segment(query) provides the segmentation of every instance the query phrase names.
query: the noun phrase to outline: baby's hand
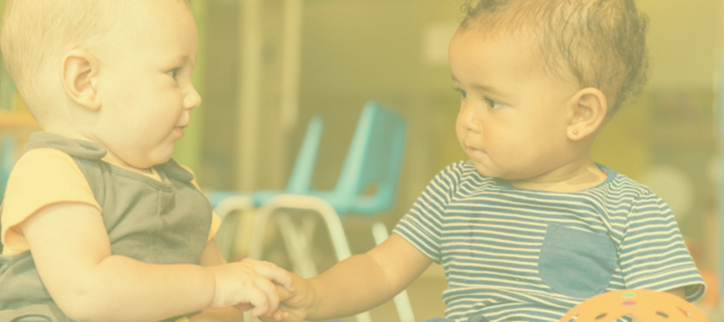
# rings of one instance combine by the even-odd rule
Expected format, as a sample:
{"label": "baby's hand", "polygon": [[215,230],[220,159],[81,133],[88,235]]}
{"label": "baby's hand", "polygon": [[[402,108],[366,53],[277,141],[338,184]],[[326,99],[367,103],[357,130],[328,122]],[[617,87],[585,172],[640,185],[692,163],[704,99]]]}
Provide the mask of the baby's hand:
{"label": "baby's hand", "polygon": [[235,306],[240,309],[245,310],[251,309],[254,316],[273,316],[279,305],[279,296],[276,289],[277,283],[290,292],[294,291],[291,274],[271,263],[248,258],[241,261],[219,266],[212,267],[215,277],[216,291],[211,307],[216,308]]}
{"label": "baby's hand", "polygon": [[279,321],[288,322],[298,322],[304,320],[307,316],[314,302],[314,298],[310,283],[305,279],[297,275],[290,273],[294,279],[293,283],[296,290],[291,292],[279,286],[276,287],[280,297],[280,311],[272,317],[268,318],[261,317],[260,319],[265,322]]}

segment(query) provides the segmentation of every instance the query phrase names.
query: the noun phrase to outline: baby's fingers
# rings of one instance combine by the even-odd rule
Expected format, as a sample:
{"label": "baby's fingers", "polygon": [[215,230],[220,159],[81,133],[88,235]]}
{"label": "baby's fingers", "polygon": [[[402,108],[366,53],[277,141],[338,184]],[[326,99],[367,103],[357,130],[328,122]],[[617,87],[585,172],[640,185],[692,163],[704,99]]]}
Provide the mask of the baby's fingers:
{"label": "baby's fingers", "polygon": [[[260,315],[265,315],[266,316],[272,314],[276,311],[279,306],[280,299],[278,293],[277,295],[276,286],[268,280],[264,279],[255,279],[254,283],[257,289],[261,291],[265,296],[267,300],[267,308]],[[256,313],[254,309],[252,312]],[[255,316],[260,316],[255,314]]]}
{"label": "baby's fingers", "polygon": [[257,265],[254,266],[256,273],[273,281],[278,284],[284,286],[288,291],[292,292],[294,291],[294,287],[291,274],[285,270],[272,263],[264,261],[260,261]]}
{"label": "baby's fingers", "polygon": [[287,321],[286,319],[289,317],[289,313],[281,310],[277,310],[272,316],[268,317],[263,317],[265,316],[258,317],[260,321],[267,322],[272,322]]}
{"label": "baby's fingers", "polygon": [[293,297],[294,293],[291,292],[284,287],[283,287],[279,285],[275,285],[276,291],[279,297],[280,302],[283,302]]}
{"label": "baby's fingers", "polygon": [[283,311],[281,310],[277,310],[273,315],[274,320],[277,321],[282,321],[284,320],[289,316],[288,312]]}
{"label": "baby's fingers", "polygon": [[247,311],[251,310],[254,307],[249,303],[244,303],[242,304],[238,304],[234,306],[237,310],[246,312]]}
{"label": "baby's fingers", "polygon": [[245,296],[241,300],[235,307],[238,309],[245,311],[251,309],[252,314],[255,316],[259,316],[266,313],[270,311],[270,300],[268,297],[267,293],[261,290],[257,287],[250,287],[243,291]]}

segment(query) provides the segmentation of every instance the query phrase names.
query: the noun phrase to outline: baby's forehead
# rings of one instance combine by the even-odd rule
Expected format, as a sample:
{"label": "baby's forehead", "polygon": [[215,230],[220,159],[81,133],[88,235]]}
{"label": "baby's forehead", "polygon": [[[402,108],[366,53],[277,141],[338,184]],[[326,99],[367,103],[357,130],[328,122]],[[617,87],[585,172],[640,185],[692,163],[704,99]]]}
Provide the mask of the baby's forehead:
{"label": "baby's forehead", "polygon": [[546,22],[541,19],[534,19],[537,15],[527,12],[518,13],[509,8],[509,10],[501,11],[480,13],[476,16],[472,16],[467,19],[461,24],[461,28],[472,30],[491,37],[524,36],[531,36],[542,37],[551,30],[550,26],[553,22]]}
{"label": "baby's forehead", "polygon": [[456,34],[466,38],[471,39],[480,43],[489,45],[494,44],[504,46],[506,50],[513,50],[523,54],[529,60],[539,60],[544,52],[548,51],[550,42],[546,40],[549,36],[545,35],[545,32],[538,28],[528,25],[520,25],[516,26],[505,24],[472,23],[460,26]]}

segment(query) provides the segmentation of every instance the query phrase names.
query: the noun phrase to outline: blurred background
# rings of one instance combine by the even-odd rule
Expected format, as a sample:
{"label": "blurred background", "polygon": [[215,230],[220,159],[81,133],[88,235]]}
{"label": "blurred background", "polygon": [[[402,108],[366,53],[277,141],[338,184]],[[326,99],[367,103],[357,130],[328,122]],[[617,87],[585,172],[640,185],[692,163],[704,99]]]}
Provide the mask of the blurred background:
{"label": "blurred background", "polygon": [[[321,150],[313,180],[315,188],[328,189],[334,186],[361,109],[366,101],[374,100],[408,118],[408,133],[400,182],[394,209],[383,216],[389,230],[404,215],[429,180],[446,165],[465,158],[455,138],[454,123],[458,106],[458,94],[454,92],[447,60],[447,44],[462,16],[459,0],[191,0],[201,38],[200,55],[194,77],[204,104],[193,113],[191,126],[177,146],[176,160],[193,168],[204,191],[284,189],[307,123],[313,115],[322,115],[326,120]],[[717,270],[720,265],[720,187],[721,167],[719,129],[722,104],[718,103],[724,59],[724,0],[673,1],[638,0],[639,8],[649,16],[650,81],[644,94],[629,106],[624,106],[599,137],[594,153],[597,161],[648,185],[672,206],[695,260],[710,281],[710,295],[698,304],[710,310],[718,300]],[[5,72],[0,79],[0,134],[12,137],[20,148],[34,126],[18,98]],[[408,289],[417,320],[444,315],[440,295],[445,286],[441,267],[434,267]],[[354,253],[366,251],[374,242],[355,235],[355,223],[347,224]],[[374,321],[394,321],[394,307],[386,304],[372,312]],[[242,241],[233,256],[246,256]]]}

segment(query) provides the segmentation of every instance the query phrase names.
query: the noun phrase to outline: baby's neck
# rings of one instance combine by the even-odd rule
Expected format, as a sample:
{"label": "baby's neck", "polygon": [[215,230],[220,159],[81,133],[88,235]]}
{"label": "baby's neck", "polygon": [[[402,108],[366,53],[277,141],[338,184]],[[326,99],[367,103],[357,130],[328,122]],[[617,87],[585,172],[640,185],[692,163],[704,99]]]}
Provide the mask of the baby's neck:
{"label": "baby's neck", "polygon": [[131,166],[122,161],[117,157],[115,157],[110,151],[102,160],[108,163],[124,169],[133,172],[147,176],[154,179],[158,181],[162,181],[162,179],[156,170],[152,167],[144,169]]}
{"label": "baby's neck", "polygon": [[606,180],[608,175],[607,173],[592,161],[577,169],[571,170],[564,169],[560,170],[558,169],[536,177],[520,180],[501,180],[513,186],[521,189],[532,190],[556,192],[577,192],[597,186]]}

